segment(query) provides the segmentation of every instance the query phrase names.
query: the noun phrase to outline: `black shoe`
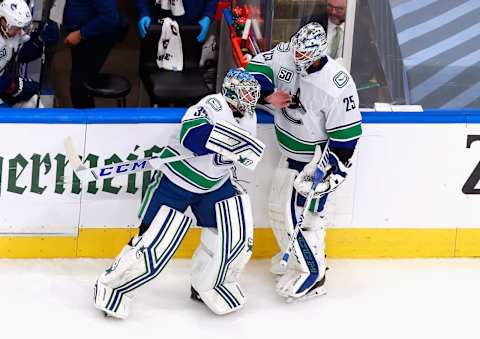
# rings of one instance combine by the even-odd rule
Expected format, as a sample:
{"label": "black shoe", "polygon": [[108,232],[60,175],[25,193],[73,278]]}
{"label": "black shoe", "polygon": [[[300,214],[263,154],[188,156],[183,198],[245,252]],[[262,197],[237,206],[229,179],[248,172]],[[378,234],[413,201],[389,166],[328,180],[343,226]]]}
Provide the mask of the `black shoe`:
{"label": "black shoe", "polygon": [[191,288],[191,293],[190,298],[196,301],[203,303],[203,302],[199,294],[193,287],[192,285]]}

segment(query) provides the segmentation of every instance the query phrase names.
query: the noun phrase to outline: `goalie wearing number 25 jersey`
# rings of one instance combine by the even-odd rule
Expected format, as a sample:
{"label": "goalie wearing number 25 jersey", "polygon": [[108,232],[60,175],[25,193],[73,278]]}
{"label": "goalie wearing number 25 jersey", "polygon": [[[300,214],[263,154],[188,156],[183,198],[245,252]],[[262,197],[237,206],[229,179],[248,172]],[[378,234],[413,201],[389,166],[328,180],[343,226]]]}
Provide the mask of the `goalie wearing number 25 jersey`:
{"label": "goalie wearing number 25 jersey", "polygon": [[[337,188],[345,179],[358,139],[362,134],[358,95],[354,81],[344,67],[326,55],[327,47],[326,35],[321,25],[314,22],[306,25],[293,35],[290,42],[280,44],[270,51],[259,54],[247,65],[247,69],[261,84],[261,100],[272,106],[277,141],[284,156],[273,180],[269,206],[269,212],[273,230],[281,251],[273,260],[272,272],[283,275],[277,285],[277,292],[288,300],[324,294],[325,272],[324,243],[324,207],[328,194]],[[286,249],[294,228],[303,210],[305,198],[313,188],[313,174],[319,165],[312,160],[317,147],[328,150],[328,169],[324,178],[316,187],[313,201],[304,215],[303,224],[293,248],[295,254],[289,262],[286,270],[279,265],[281,255]]]}
{"label": "goalie wearing number 25 jersey", "polygon": [[191,155],[188,159],[168,163],[155,173],[146,193],[140,209],[141,223],[138,236],[134,237],[123,249],[114,262],[99,278],[95,286],[95,306],[110,316],[124,318],[128,316],[128,306],[135,290],[153,279],[160,273],[176,251],[193,220],[184,213],[189,206],[196,218],[197,225],[202,227],[201,242],[192,259],[191,290],[193,299],[203,302],[216,314],[226,314],[241,308],[246,302],[245,295],[237,280],[252,255],[253,238],[253,218],[249,198],[246,192],[238,192],[232,181],[231,170],[235,163],[253,170],[263,155],[264,144],[255,137],[256,125],[255,106],[260,94],[260,86],[253,76],[240,69],[230,69],[224,80],[221,94],[209,95],[187,110],[182,120],[180,128],[174,132],[168,145],[163,150],[159,157],[166,158],[181,155]]}

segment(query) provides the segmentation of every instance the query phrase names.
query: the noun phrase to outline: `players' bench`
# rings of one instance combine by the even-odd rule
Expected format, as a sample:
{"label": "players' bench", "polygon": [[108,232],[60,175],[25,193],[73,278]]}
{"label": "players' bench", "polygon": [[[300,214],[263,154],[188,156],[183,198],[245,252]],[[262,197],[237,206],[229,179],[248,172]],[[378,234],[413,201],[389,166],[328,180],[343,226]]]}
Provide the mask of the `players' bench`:
{"label": "players' bench", "polygon": [[149,96],[151,106],[157,105],[161,107],[167,107],[172,105],[180,107],[187,107],[197,102],[206,95],[213,93],[207,86],[204,79],[204,70],[199,68],[199,62],[202,50],[202,44],[198,43],[196,38],[200,31],[200,26],[196,25],[184,25],[180,27],[184,60],[183,72],[176,72],[159,69],[156,62],[157,57],[158,45],[162,29],[162,25],[151,25],[147,36],[141,41],[139,69],[141,81]]}

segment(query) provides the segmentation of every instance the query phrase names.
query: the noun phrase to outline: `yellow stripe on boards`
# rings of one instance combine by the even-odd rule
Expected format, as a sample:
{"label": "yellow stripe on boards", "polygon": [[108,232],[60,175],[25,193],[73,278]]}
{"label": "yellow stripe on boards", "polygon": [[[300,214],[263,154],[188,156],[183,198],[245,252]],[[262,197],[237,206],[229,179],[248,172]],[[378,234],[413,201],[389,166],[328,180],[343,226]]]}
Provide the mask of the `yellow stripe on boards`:
{"label": "yellow stripe on boards", "polygon": [[[326,246],[327,256],[331,258],[423,258],[476,257],[480,256],[480,229],[404,229],[400,228],[390,229],[364,228],[360,229],[346,228],[333,228],[327,230]],[[116,256],[127,242],[137,232],[137,228],[80,228],[78,237],[74,236],[0,236],[0,258],[112,258]],[[256,228],[254,232],[254,241],[253,258],[268,259],[279,251],[271,230],[267,228]],[[190,258],[200,241],[200,228],[192,228],[188,232],[184,240],[176,253],[174,258]]]}
{"label": "yellow stripe on boards", "polygon": [[0,236],[0,257],[3,258],[76,258],[77,238],[75,237],[63,236]]}
{"label": "yellow stripe on boards", "polygon": [[337,258],[420,258],[443,257],[453,257],[454,253],[456,229],[378,229],[374,228],[368,229],[346,229],[336,228],[327,230],[326,244],[328,257]]}
{"label": "yellow stripe on boards", "polygon": [[79,231],[77,253],[77,257],[96,258],[114,258],[121,250],[137,232],[138,228],[80,228]]}
{"label": "yellow stripe on boards", "polygon": [[456,243],[455,252],[455,256],[460,257],[480,257],[480,229],[457,229]]}

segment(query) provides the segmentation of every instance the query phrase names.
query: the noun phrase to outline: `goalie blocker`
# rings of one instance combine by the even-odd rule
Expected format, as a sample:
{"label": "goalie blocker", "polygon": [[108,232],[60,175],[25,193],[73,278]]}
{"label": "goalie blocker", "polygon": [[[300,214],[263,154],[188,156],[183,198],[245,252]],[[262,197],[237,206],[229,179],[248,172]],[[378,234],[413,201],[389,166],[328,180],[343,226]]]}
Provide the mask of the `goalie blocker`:
{"label": "goalie blocker", "polygon": [[262,158],[264,152],[265,144],[246,131],[226,121],[217,121],[214,126],[210,134],[205,147],[214,152],[222,155],[228,159],[236,162],[253,171]]}

